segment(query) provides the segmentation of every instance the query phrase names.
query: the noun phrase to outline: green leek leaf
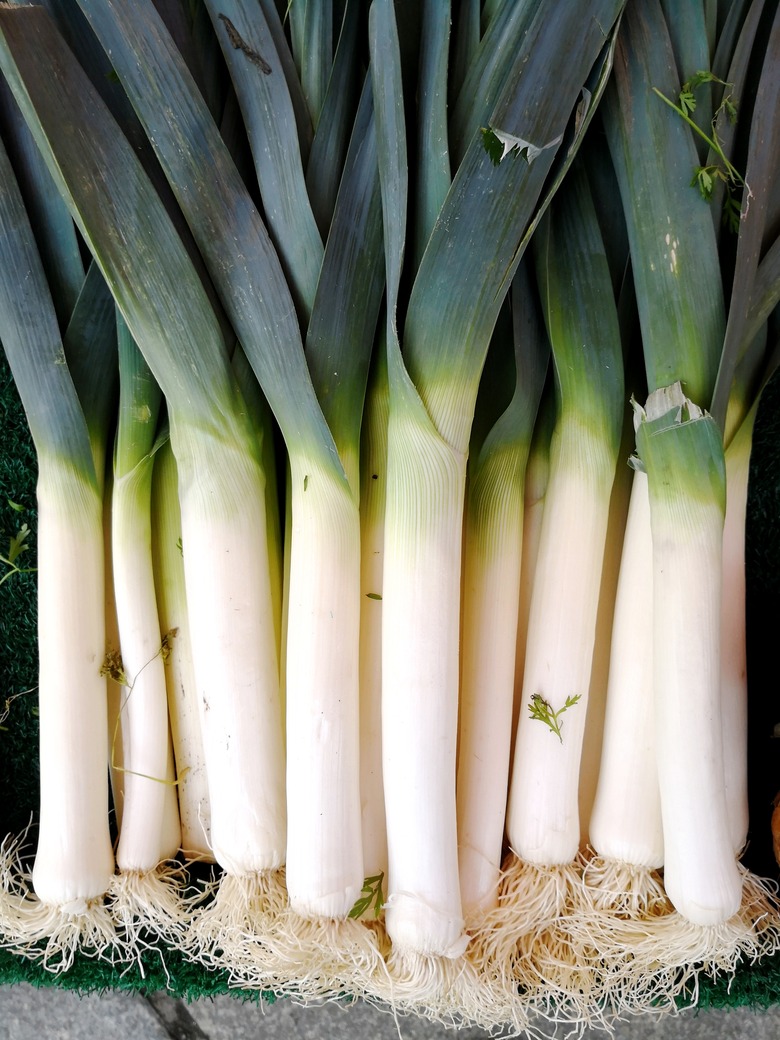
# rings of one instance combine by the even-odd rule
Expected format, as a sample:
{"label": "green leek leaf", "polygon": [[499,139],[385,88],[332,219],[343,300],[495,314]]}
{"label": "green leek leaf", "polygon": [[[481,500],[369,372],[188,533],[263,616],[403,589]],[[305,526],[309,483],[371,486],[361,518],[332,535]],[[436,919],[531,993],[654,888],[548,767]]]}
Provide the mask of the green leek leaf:
{"label": "green leek leaf", "polygon": [[303,322],[307,321],[312,307],[323,251],[322,241],[314,219],[305,185],[295,117],[286,81],[280,70],[272,35],[257,4],[245,0],[205,0],[237,93],[254,162],[269,231],[286,273]]}
{"label": "green leek leaf", "polygon": [[672,48],[659,0],[636,0],[627,6],[619,35],[613,78],[604,98],[604,122],[626,216],[637,301],[642,332],[648,386],[650,390],[681,380],[688,396],[707,407],[711,401],[723,337],[724,305],[717,245],[710,210],[689,182],[698,160],[689,127],[653,91],[653,87],[672,98],[679,87]]}
{"label": "green leek leaf", "polygon": [[306,171],[306,181],[313,211],[322,236],[326,238],[332,215],[357,106],[359,81],[357,53],[360,21],[360,0],[347,0],[332,69],[310,153]]}
{"label": "green leek leaf", "polygon": [[97,492],[98,487],[86,423],[66,361],[53,303],[27,214],[7,153],[0,141],[0,308],[0,338],[22,401],[38,457],[55,459],[75,471]]}

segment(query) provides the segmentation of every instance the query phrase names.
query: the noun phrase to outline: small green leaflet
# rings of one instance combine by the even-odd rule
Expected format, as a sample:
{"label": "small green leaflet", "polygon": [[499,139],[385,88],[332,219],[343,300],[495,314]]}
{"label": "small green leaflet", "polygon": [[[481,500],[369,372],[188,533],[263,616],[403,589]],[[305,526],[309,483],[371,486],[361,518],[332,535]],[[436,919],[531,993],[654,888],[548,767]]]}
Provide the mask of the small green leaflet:
{"label": "small green leaflet", "polygon": [[711,198],[714,184],[714,178],[717,174],[715,167],[698,167],[691,182],[691,186],[698,186],[701,195],[707,202]]}
{"label": "small green leaflet", "polygon": [[8,558],[3,561],[14,567],[16,561],[23,551],[28,551],[29,547],[27,540],[31,532],[25,522],[20,528],[16,535],[12,536],[9,540]]}
{"label": "small green leaflet", "polygon": [[382,886],[384,878],[384,871],[382,873],[366,878],[363,884],[361,897],[358,899],[349,913],[348,917],[352,919],[360,918],[373,904],[373,914],[375,918],[380,915],[384,901]]}
{"label": "small green leaflet", "polygon": [[529,706],[530,718],[543,722],[558,738],[561,743],[563,742],[561,730],[561,717],[565,711],[577,704],[581,698],[580,694],[567,697],[563,706],[555,712],[547,700],[538,692],[532,695]]}
{"label": "small green leaflet", "polygon": [[[695,111],[697,103],[695,92],[702,84],[716,84],[725,88],[731,88],[733,84],[726,82],[707,70],[700,70],[683,85],[679,94],[680,104],[684,111],[690,113]],[[721,112],[725,113],[732,124],[736,121],[736,107],[733,102],[731,93],[725,93],[723,98],[713,118],[713,124]]]}
{"label": "small green leaflet", "polygon": [[9,543],[7,555],[0,555],[0,561],[10,568],[0,579],[0,585],[13,575],[33,572],[36,568],[20,568],[16,562],[22,554],[30,548],[27,542],[31,532],[26,523],[21,525],[17,533],[9,538]]}

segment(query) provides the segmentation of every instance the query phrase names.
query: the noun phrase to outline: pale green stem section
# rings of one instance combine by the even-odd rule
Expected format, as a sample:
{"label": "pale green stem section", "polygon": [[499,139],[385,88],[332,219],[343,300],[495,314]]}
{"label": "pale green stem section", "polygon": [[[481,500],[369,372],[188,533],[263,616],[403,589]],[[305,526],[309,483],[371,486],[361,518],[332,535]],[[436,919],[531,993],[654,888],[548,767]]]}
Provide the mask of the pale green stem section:
{"label": "pale green stem section", "polygon": [[386,365],[382,354],[368,388],[363,425],[360,492],[361,564],[360,637],[360,745],[362,832],[365,875],[374,876],[387,871],[387,841],[382,770],[382,730],[381,721],[383,582],[385,509],[387,489],[387,435],[389,400]]}
{"label": "pale green stem section", "polygon": [[178,496],[176,463],[168,440],[155,453],[152,496],[153,556],[161,637],[168,640],[168,650],[165,662],[169,715],[174,754],[181,828],[181,846],[186,853],[211,858],[210,841],[210,808],[206,767],[192,658],[192,646],[186,598],[181,520]]}
{"label": "pale green stem section", "polygon": [[655,731],[653,699],[653,610],[652,541],[650,525],[650,508],[646,473],[635,471],[622,554],[613,622],[606,712],[598,785],[589,828],[590,844],[603,857],[643,867],[657,868],[663,865],[663,837],[655,749]]}
{"label": "pale green stem section", "polygon": [[272,603],[277,642],[278,661],[282,662],[282,629],[284,550],[277,468],[274,440],[275,425],[272,412],[240,343],[237,343],[231,359],[231,365],[247,408],[250,423],[263,474],[265,490],[266,533],[269,559]]}
{"label": "pale green stem section", "polygon": [[43,902],[60,906],[65,912],[79,914],[106,892],[115,868],[108,823],[108,758],[106,680],[101,674],[105,642],[102,504],[93,484],[65,464],[39,456],[38,503],[38,597],[40,748],[40,826],[33,876],[34,891]]}
{"label": "pale green stem section", "polygon": [[286,744],[286,728],[287,708],[286,695],[287,673],[287,649],[289,622],[290,584],[290,573],[292,550],[290,533],[292,529],[292,501],[289,456],[285,464],[284,499],[283,541],[282,545],[283,556],[280,649],[280,691]]}
{"label": "pale green stem section", "polygon": [[169,743],[167,696],[156,603],[151,543],[151,494],[155,432],[162,394],[119,314],[117,317],[120,392],[114,456],[111,513],[112,530],[111,545],[113,582],[122,665],[118,727],[112,737],[112,762],[116,747],[121,743],[123,806],[117,860],[120,870],[146,873],[177,852],[180,842],[180,830]]}
{"label": "pale green stem section", "polygon": [[286,667],[288,840],[286,881],[292,909],[304,917],[346,917],[360,894],[364,878],[361,832],[359,722],[360,527],[357,503],[337,475],[303,457],[291,456],[292,537],[294,547],[290,561]]}
{"label": "pale green stem section", "polygon": [[123,789],[123,814],[116,862],[121,870],[148,871],[177,852],[180,842],[180,830],[171,831],[165,802],[176,796],[171,777],[167,775],[169,743],[167,695],[154,583],[151,544],[151,485],[153,456],[147,456],[125,474],[115,474],[112,507],[112,541],[114,589],[126,686],[122,689],[119,722],[122,747]]}
{"label": "pale green stem section", "polygon": [[497,904],[510,760],[516,643],[523,534],[523,480],[527,447],[514,444],[495,454],[479,472],[476,486],[471,489],[466,522],[464,564],[460,736],[457,782],[459,865],[462,904],[466,921],[476,920]]}
{"label": "pale green stem section", "polygon": [[465,949],[458,873],[455,786],[459,665],[458,656],[462,523],[466,460],[402,402],[391,410],[388,434],[388,474],[383,601],[383,646],[393,651],[383,655],[382,689],[383,763],[388,831],[389,873],[386,921],[388,931],[397,952],[456,957]]}
{"label": "pale green stem section", "polygon": [[588,842],[591,819],[598,784],[606,714],[610,670],[611,642],[627,519],[634,472],[627,463],[628,451],[621,446],[615,480],[612,489],[596,624],[596,630],[579,780],[580,842],[584,847]]}
{"label": "pale green stem section", "polygon": [[745,534],[749,471],[753,429],[757,410],[757,404],[749,413],[725,452],[727,493],[723,541],[723,594],[721,603],[721,684],[724,768],[729,825],[733,849],[737,854],[744,848],[748,830],[748,796],[747,727],[748,723],[746,623]]}
{"label": "pale green stem section", "polygon": [[[111,504],[113,484],[112,468],[107,466],[103,496],[104,560],[105,574],[105,663],[122,660],[114,590],[111,541]],[[119,737],[119,721],[123,692],[121,685],[110,678],[107,685],[109,771],[114,814],[117,830],[121,829],[124,798],[124,784],[122,768],[122,743]]]}
{"label": "pale green stem section", "polygon": [[512,735],[513,741],[510,757],[510,763],[514,753],[514,739],[519,719],[522,695],[522,683],[525,664],[527,637],[531,600],[543,520],[545,497],[549,481],[550,443],[552,425],[554,418],[554,408],[543,408],[536,426],[527,465],[524,486],[523,535],[516,644],[514,686],[515,690],[512,723]]}
{"label": "pale green stem section", "polygon": [[[550,482],[547,491],[530,611],[521,707],[510,788],[507,830],[510,846],[520,858],[543,867],[568,863],[575,857],[579,844],[578,781],[593,653],[601,573],[615,463],[615,449],[577,421],[560,422],[551,441]],[[561,739],[541,720],[530,717],[531,700],[539,694],[555,713],[560,711]],[[565,710],[566,699],[576,697],[579,701]]]}

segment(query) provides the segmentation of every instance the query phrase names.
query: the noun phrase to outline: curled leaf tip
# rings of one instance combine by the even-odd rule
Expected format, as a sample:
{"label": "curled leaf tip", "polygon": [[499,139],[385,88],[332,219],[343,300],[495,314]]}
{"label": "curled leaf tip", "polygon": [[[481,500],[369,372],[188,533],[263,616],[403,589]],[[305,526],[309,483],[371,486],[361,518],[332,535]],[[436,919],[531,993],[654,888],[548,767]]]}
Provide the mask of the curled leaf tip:
{"label": "curled leaf tip", "polygon": [[645,420],[652,421],[675,412],[674,421],[679,422],[694,421],[703,417],[706,413],[700,406],[686,396],[679,381],[668,386],[659,388],[649,395],[643,412]]}
{"label": "curled leaf tip", "polygon": [[509,153],[516,151],[524,157],[529,165],[545,150],[556,146],[562,141],[562,134],[544,145],[538,146],[520,137],[496,128],[489,127],[482,129],[483,146],[490,157],[494,165],[498,165]]}

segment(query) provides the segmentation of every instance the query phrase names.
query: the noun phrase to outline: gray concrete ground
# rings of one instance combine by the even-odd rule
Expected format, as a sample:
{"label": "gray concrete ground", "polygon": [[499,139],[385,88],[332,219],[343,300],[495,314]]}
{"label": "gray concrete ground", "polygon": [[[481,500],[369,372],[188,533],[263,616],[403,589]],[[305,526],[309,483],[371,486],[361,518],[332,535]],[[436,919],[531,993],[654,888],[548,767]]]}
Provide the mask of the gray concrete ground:
{"label": "gray concrete ground", "polygon": [[[27,985],[0,987],[0,1040],[215,1040],[430,1040],[452,1036],[454,1031],[412,1018],[398,1019],[362,1003],[346,1007],[331,1004],[304,1008],[285,1000],[263,1008],[228,996],[186,1004],[161,994],[148,998],[135,994],[118,992],[84,997],[55,988],[35,989]],[[659,1019],[644,1017],[616,1025],[613,1040],[777,1040],[780,1036],[780,1006],[764,1011],[745,1009],[692,1012]],[[457,1030],[458,1040],[481,1040],[488,1034],[476,1029]],[[583,1040],[609,1040],[604,1032],[587,1031]],[[565,1032],[558,1032],[555,1040],[564,1040]]]}

